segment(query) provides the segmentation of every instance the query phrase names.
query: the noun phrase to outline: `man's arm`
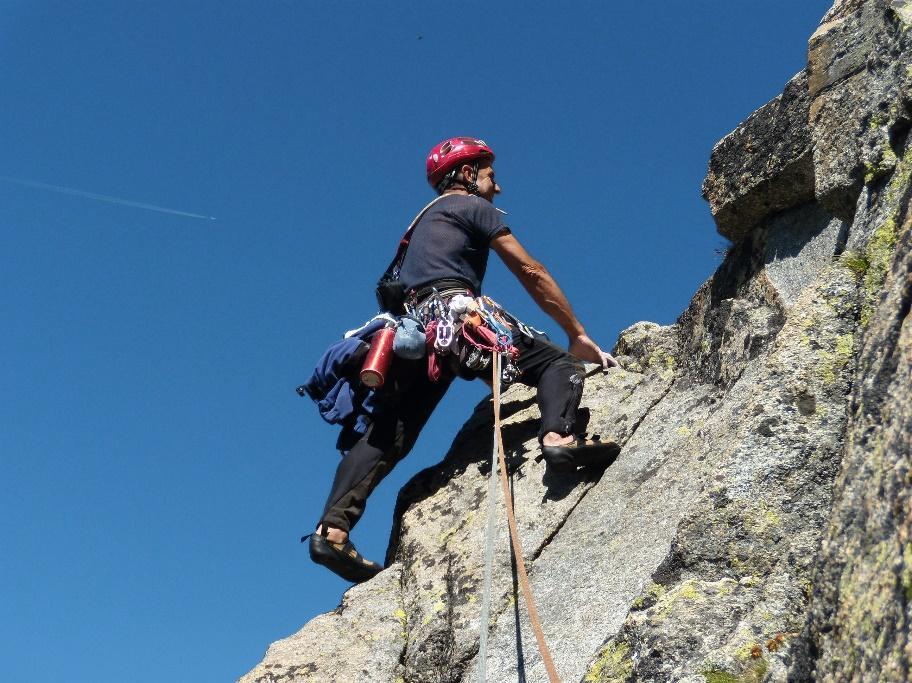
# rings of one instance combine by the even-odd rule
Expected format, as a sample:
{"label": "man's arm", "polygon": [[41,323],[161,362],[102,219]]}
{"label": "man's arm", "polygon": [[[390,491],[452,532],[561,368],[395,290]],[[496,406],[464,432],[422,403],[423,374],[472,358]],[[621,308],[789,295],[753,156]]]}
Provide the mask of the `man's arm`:
{"label": "man's arm", "polygon": [[603,352],[595,342],[587,336],[582,325],[575,316],[568,300],[554,279],[541,262],[534,259],[511,233],[502,233],[492,239],[491,246],[508,268],[517,278],[533,299],[567,334],[569,339],[569,352],[582,360],[600,364],[603,369],[617,366],[617,362],[610,354]]}

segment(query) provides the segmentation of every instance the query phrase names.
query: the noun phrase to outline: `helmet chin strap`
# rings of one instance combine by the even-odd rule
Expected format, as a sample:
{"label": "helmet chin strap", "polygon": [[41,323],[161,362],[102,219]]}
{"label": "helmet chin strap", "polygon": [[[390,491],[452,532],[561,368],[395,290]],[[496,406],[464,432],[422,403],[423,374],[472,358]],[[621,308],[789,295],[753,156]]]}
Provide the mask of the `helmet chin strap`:
{"label": "helmet chin strap", "polygon": [[441,194],[454,184],[460,184],[470,194],[478,195],[479,189],[477,183],[479,168],[479,162],[476,160],[473,164],[473,172],[472,179],[469,183],[460,178],[456,177],[460,169],[454,169],[447,174],[441,182],[439,192]]}
{"label": "helmet chin strap", "polygon": [[479,189],[477,183],[478,176],[479,170],[479,162],[475,161],[473,164],[473,175],[471,183],[463,183],[467,191],[471,194],[478,194]]}

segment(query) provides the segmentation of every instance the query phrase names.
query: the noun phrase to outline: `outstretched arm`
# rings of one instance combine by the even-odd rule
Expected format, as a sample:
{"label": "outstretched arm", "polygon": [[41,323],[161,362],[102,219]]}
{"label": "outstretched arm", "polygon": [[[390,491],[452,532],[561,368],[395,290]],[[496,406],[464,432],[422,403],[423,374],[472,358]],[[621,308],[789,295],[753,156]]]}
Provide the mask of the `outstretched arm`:
{"label": "outstretched arm", "polygon": [[600,364],[603,369],[617,366],[617,362],[610,354],[603,352],[595,342],[587,336],[582,325],[575,316],[568,300],[554,279],[541,262],[535,260],[512,234],[506,233],[494,237],[490,245],[536,302],[565,332],[569,339],[569,352],[582,360]]}

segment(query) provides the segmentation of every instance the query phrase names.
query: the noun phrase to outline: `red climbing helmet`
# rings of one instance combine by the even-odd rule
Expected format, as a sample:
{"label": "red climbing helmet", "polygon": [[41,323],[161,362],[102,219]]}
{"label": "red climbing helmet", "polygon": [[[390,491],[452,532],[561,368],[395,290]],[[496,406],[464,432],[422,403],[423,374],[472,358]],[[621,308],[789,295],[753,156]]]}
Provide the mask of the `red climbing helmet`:
{"label": "red climbing helmet", "polygon": [[483,140],[469,137],[455,137],[449,138],[434,146],[428,154],[426,162],[427,180],[435,191],[440,183],[449,172],[463,163],[484,159],[490,162],[494,160],[495,156],[493,151]]}

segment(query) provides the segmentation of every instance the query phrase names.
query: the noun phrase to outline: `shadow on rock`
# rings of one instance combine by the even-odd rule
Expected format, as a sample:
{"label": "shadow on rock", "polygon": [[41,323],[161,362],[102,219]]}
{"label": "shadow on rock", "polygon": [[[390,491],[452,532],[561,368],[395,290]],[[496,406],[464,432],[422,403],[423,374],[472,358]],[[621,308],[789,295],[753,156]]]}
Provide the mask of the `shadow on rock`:
{"label": "shadow on rock", "polygon": [[554,501],[563,499],[581,483],[595,484],[600,480],[604,473],[616,460],[618,456],[617,454],[599,464],[568,471],[556,471],[552,468],[547,468],[541,482],[547,488],[541,502]]}

